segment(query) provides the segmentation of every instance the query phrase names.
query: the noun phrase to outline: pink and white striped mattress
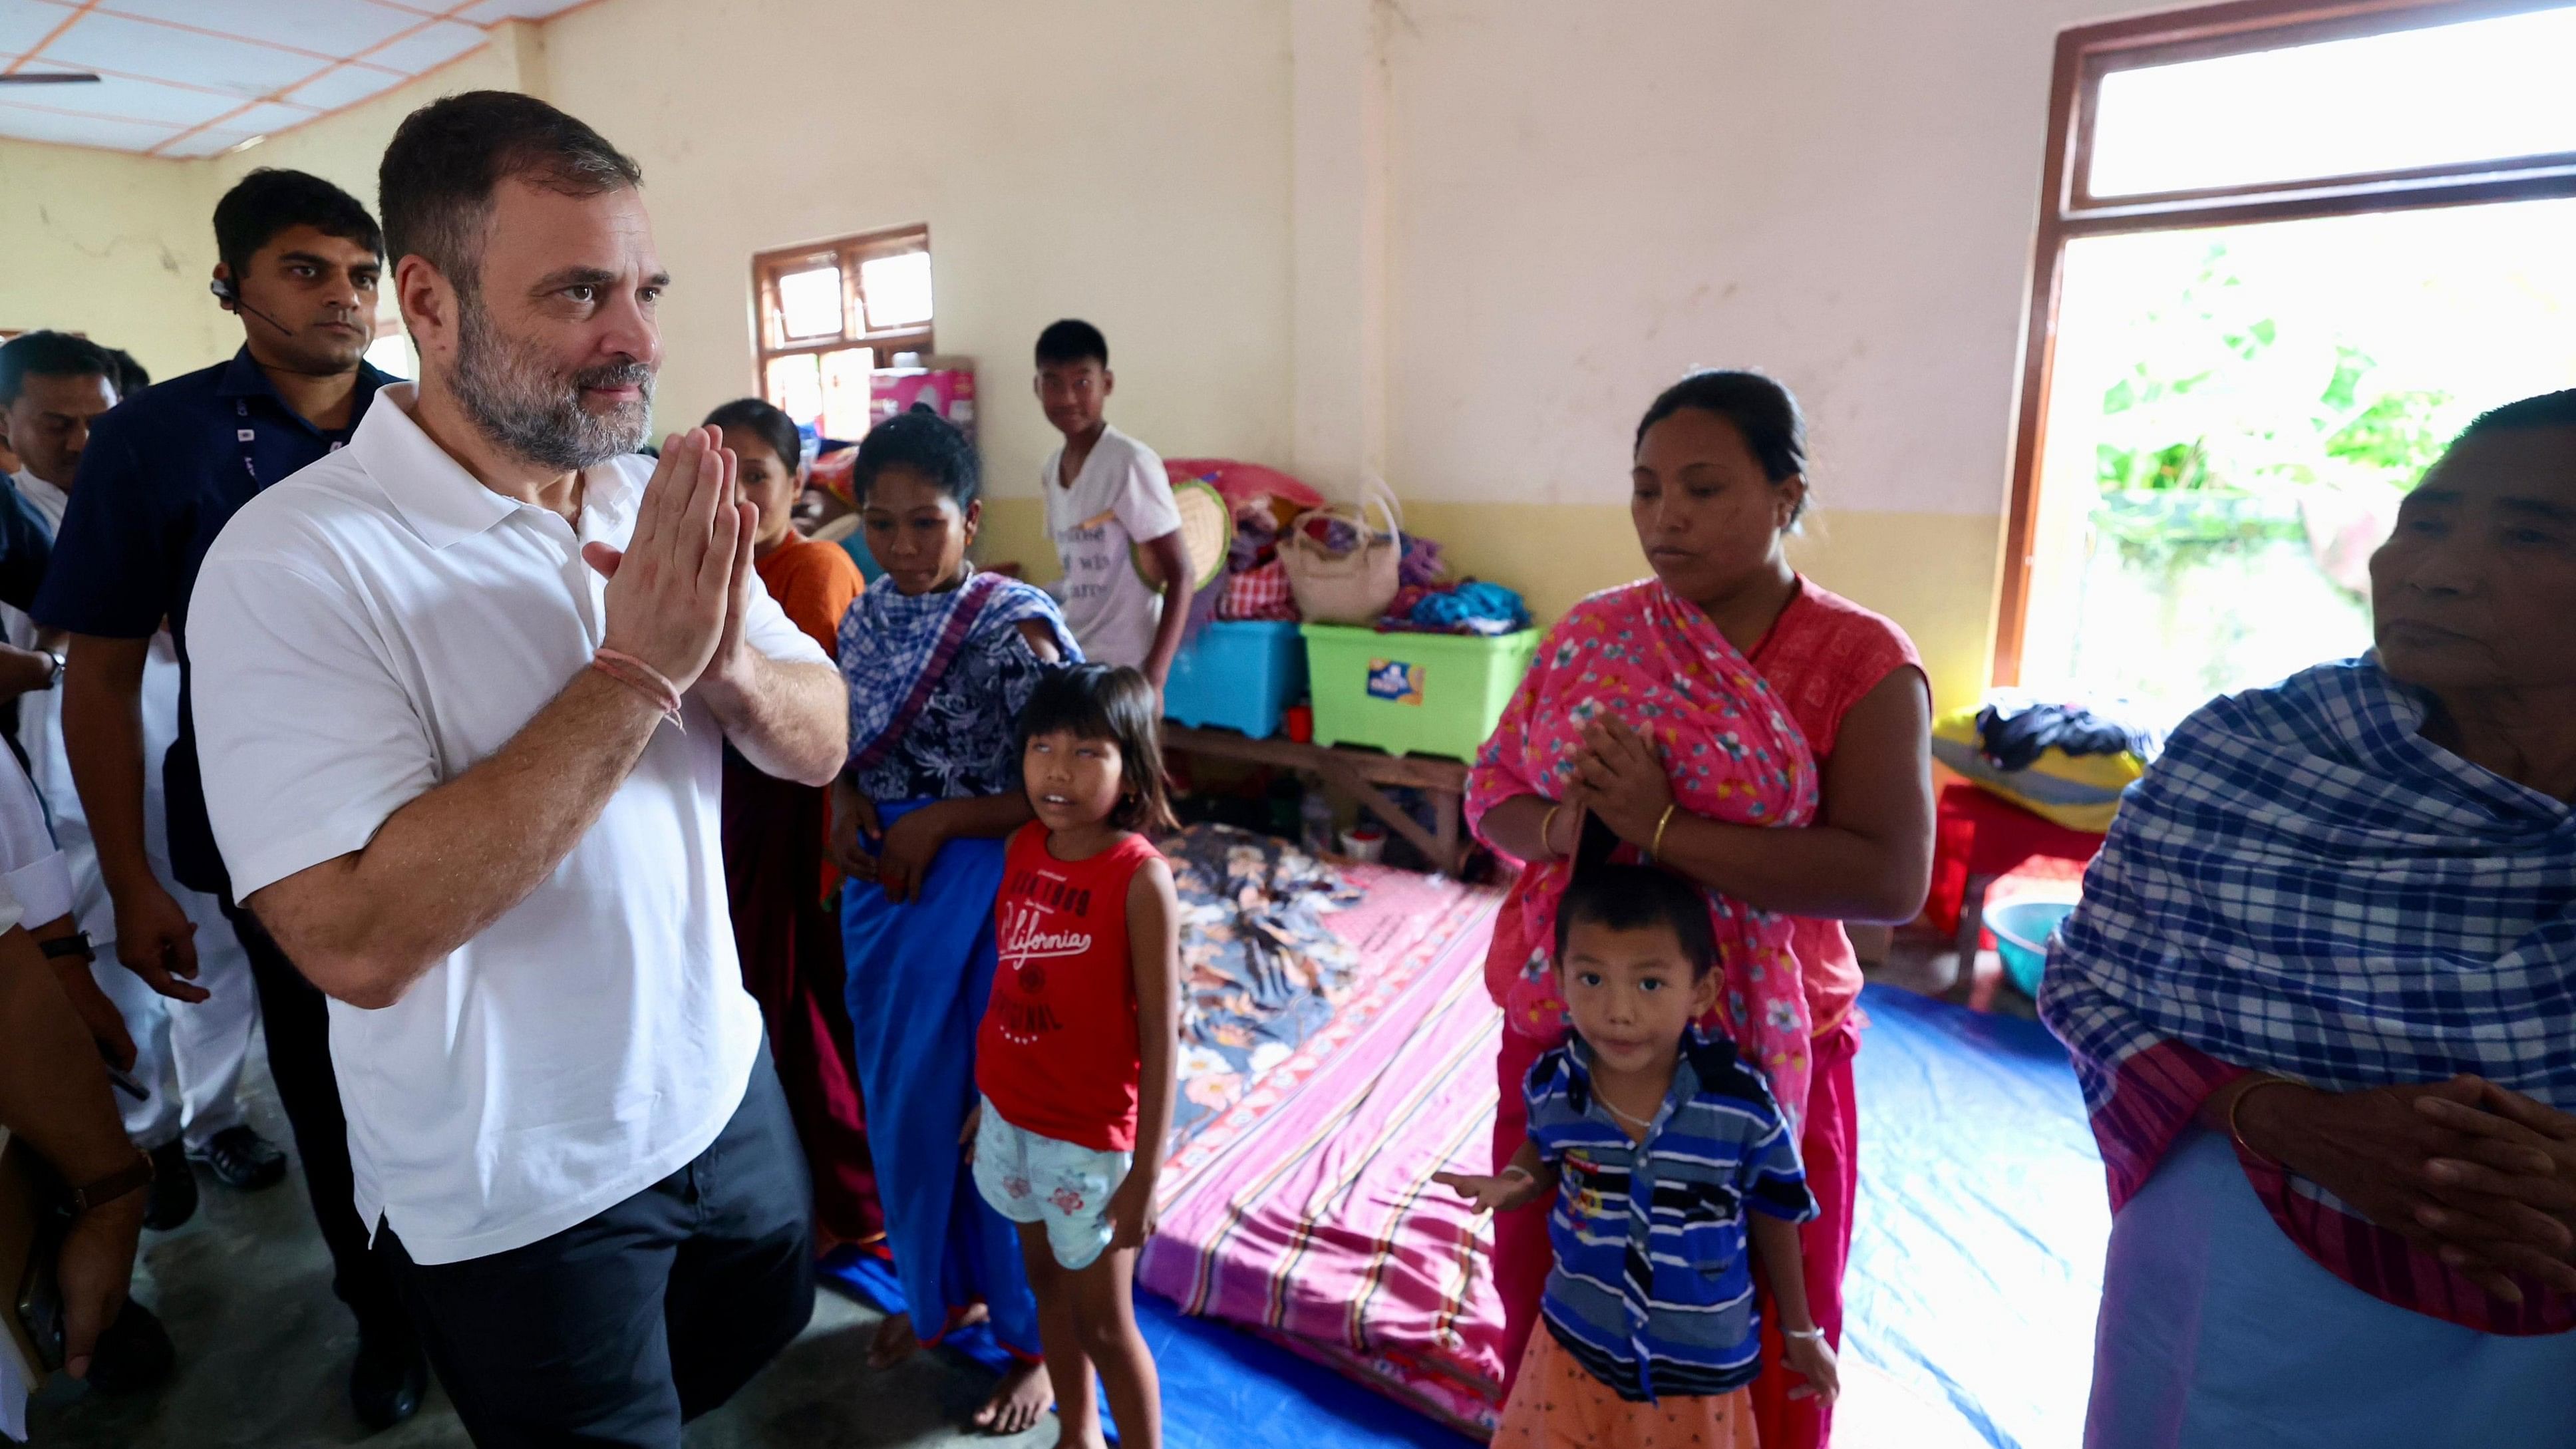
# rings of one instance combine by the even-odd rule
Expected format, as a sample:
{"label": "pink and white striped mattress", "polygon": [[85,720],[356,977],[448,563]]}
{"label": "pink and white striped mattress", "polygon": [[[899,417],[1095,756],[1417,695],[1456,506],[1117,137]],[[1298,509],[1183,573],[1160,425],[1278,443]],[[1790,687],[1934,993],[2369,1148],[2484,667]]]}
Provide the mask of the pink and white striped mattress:
{"label": "pink and white striped mattress", "polygon": [[1501,1018],[1484,988],[1481,969],[1500,893],[1378,867],[1346,869],[1366,895],[1330,921],[1359,950],[1365,967],[1327,1025],[1263,1073],[1171,1155],[1161,1183],[1162,1224],[1140,1259],[1139,1280],[1189,1313],[1228,1320],[1359,1379],[1418,1409],[1482,1436],[1498,1409],[1500,1319],[1488,1269],[1489,1233],[1461,1201],[1429,1181],[1433,1171],[1487,1167],[1496,1097],[1492,1068]]}

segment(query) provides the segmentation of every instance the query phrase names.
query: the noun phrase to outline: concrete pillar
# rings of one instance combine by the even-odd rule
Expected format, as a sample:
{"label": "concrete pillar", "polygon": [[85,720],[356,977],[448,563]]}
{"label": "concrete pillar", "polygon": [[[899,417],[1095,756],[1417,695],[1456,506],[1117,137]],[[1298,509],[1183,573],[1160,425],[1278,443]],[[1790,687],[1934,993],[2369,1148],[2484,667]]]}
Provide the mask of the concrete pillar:
{"label": "concrete pillar", "polygon": [[1293,184],[1293,447],[1295,472],[1330,494],[1351,497],[1363,476],[1383,475],[1387,449],[1386,324],[1387,78],[1381,32],[1385,20],[1378,0],[1291,0]]}

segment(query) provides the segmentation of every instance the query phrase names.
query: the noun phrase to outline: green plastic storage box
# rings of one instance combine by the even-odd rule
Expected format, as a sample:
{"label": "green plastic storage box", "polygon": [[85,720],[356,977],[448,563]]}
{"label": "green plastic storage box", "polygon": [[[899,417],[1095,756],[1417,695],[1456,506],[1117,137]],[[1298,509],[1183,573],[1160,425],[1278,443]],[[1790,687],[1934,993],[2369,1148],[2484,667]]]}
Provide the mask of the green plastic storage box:
{"label": "green plastic storage box", "polygon": [[1494,637],[1414,633],[1381,633],[1362,627],[1304,624],[1317,743],[1370,745],[1392,754],[1421,754],[1471,762],[1494,728],[1532,660],[1541,634],[1535,629]]}

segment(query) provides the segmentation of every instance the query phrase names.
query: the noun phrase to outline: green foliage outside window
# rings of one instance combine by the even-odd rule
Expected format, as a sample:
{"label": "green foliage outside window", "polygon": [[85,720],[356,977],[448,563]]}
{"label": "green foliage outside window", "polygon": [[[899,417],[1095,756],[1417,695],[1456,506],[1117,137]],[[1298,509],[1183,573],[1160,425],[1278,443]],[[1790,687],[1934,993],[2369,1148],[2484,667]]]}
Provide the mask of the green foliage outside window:
{"label": "green foliage outside window", "polygon": [[2211,241],[2193,282],[2130,318],[2133,364],[2103,395],[2095,479],[2103,497],[2093,521],[2135,563],[2157,566],[2303,536],[2298,502],[2301,492],[2318,487],[2402,490],[2412,486],[2464,420],[2449,393],[2374,385],[2378,362],[2351,341],[2316,328],[2288,333],[2230,263],[2226,241]]}

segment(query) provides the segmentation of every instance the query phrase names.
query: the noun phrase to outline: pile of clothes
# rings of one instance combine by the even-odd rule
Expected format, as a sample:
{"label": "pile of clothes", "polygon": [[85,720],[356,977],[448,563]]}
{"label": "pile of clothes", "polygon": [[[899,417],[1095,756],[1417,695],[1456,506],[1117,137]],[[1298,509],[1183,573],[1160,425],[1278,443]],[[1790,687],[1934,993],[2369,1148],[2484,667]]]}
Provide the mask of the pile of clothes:
{"label": "pile of clothes", "polygon": [[2107,832],[2126,789],[2141,777],[2162,746],[2159,732],[2143,723],[2123,701],[2046,701],[2015,690],[1996,690],[1980,705],[1952,710],[1935,721],[1931,748],[1937,761],[1985,790],[2069,829],[2091,833]]}
{"label": "pile of clothes", "polygon": [[1331,1020],[1335,1006],[1350,992],[1361,962],[1357,950],[1325,924],[1324,916],[1356,902],[1361,895],[1337,870],[1278,838],[1210,823],[1193,826],[1159,843],[1173,870],[1180,910],[1181,1026],[1187,1087],[1174,1125],[1185,1126],[1231,1102],[1244,1086]]}
{"label": "pile of clothes", "polygon": [[1532,628],[1532,617],[1523,597],[1516,591],[1500,585],[1470,580],[1452,582],[1405,583],[1375,627],[1381,632],[1441,633],[1493,637]]}
{"label": "pile of clothes", "polygon": [[[1320,494],[1295,478],[1262,465],[1222,460],[1166,460],[1167,474],[1175,484],[1202,481],[1228,500],[1234,530],[1223,583],[1202,593],[1192,612],[1194,626],[1205,612],[1217,620],[1296,622],[1303,620],[1278,550],[1294,521],[1325,503]],[[1381,632],[1445,633],[1492,637],[1532,627],[1531,614],[1519,593],[1496,584],[1450,578],[1439,542],[1407,532],[1399,567],[1399,591],[1374,626]],[[1347,553],[1362,542],[1357,528],[1346,518],[1319,515],[1304,522],[1331,553]]]}
{"label": "pile of clothes", "polygon": [[1999,693],[1977,711],[1975,722],[1979,749],[1990,764],[2003,771],[2029,770],[2047,750],[2057,749],[2070,756],[2132,754],[2143,764],[2152,761],[2161,748],[2161,733],[2125,715],[2114,706],[2078,703],[2050,703]]}

